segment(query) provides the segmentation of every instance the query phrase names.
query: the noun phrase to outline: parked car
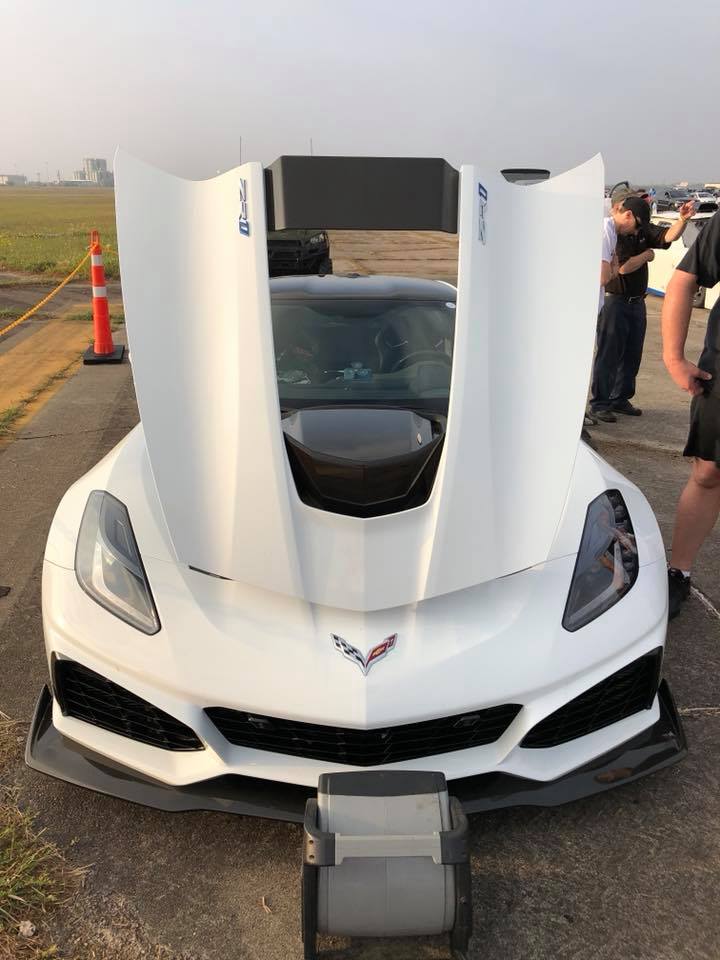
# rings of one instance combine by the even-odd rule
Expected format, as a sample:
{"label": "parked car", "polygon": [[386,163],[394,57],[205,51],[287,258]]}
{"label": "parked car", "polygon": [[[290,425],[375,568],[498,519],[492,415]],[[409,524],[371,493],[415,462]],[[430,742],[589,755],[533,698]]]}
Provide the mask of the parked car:
{"label": "parked car", "polygon": [[657,212],[661,212],[670,210],[675,211],[679,210],[682,205],[693,198],[686,189],[679,188],[677,189],[668,189],[657,194],[656,198]]}
{"label": "parked car", "polygon": [[[115,159],[117,223],[126,321],[141,421],[65,493],[49,531],[42,576],[43,627],[50,675],[30,728],[27,760],[35,769],[113,795],[164,809],[206,809],[300,820],[322,773],[358,770],[440,770],[468,812],[519,804],[557,805],[628,783],[682,758],[686,749],[682,725],[662,670],[667,624],[667,572],[662,534],[643,492],[579,439],[594,338],[603,167],[599,157],[546,183],[517,185],[483,167],[414,158],[305,158],[274,185],[275,204],[303,209],[329,225],[352,229],[440,229],[459,233],[458,287],[442,281],[392,276],[265,278],[263,167],[243,166],[243,231],[226,199],[235,195],[237,170],[200,183],[179,180],[119,152]],[[166,237],[161,258],[154,257],[160,225]],[[573,244],[561,243],[572,222]]]}
{"label": "parked car", "polygon": [[692,193],[691,197],[696,203],[696,212],[713,212],[717,209],[718,203],[717,197],[710,192],[705,190],[700,190]]}
{"label": "parked car", "polygon": [[327,274],[332,272],[332,261],[330,257],[330,246],[328,234],[325,230],[311,229],[297,229],[295,230],[269,231],[267,235],[268,259],[270,276]]}

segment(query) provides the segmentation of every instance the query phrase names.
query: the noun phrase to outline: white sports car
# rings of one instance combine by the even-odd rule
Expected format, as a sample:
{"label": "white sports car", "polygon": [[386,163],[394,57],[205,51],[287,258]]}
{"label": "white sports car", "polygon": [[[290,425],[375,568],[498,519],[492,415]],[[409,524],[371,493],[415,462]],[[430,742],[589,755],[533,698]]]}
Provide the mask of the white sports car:
{"label": "white sports car", "polygon": [[[352,769],[441,770],[468,812],[515,804],[554,804],[607,789],[665,766],[684,755],[685,739],[661,668],[667,620],[666,559],[657,523],[642,493],[579,440],[593,346],[603,199],[603,168],[600,158],[546,182],[523,186],[470,165],[457,171],[441,160],[285,157],[266,170],[253,162],[206,182],[183,182],[121,153],[116,160],[118,234],[127,327],[141,423],[63,497],[48,537],[43,576],[43,617],[51,681],[38,704],[26,752],[29,765],[72,782],[164,809],[216,809],[299,820],[321,773]],[[458,284],[393,277],[268,278],[266,231],[316,226],[348,229],[441,229],[459,232]]]}

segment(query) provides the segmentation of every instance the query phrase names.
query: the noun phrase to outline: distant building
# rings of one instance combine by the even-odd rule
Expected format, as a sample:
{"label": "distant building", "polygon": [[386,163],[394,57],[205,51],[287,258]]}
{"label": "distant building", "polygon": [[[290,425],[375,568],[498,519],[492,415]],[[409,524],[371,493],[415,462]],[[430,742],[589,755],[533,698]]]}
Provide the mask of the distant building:
{"label": "distant building", "polygon": [[74,170],[73,173],[72,179],[76,181],[86,181],[86,176],[84,170]]}
{"label": "distant building", "polygon": [[704,189],[709,190],[720,190],[720,183],[708,183],[704,184]]}
{"label": "distant building", "polygon": [[97,158],[83,158],[84,179],[98,182],[98,178],[107,172],[107,163],[105,159]]}
{"label": "distant building", "polygon": [[11,186],[21,186],[27,184],[27,177],[23,175],[13,174],[0,174],[0,185]]}
{"label": "distant building", "polygon": [[84,158],[83,163],[84,179],[100,186],[114,186],[114,181],[113,173],[107,170],[107,161],[102,158]]}

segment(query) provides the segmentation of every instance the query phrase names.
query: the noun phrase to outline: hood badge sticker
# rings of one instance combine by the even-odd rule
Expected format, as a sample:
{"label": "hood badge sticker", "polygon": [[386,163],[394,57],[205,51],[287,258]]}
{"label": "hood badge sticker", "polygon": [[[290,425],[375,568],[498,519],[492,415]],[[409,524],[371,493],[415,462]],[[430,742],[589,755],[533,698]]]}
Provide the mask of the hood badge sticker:
{"label": "hood badge sticker", "polygon": [[250,236],[250,225],[248,217],[248,205],[247,198],[248,194],[247,187],[247,181],[242,178],[239,181],[239,199],[240,203],[239,230],[240,234],[244,236]]}
{"label": "hood badge sticker", "polygon": [[383,658],[395,647],[397,640],[397,634],[393,634],[387,637],[380,643],[370,649],[364,657],[360,650],[349,643],[343,638],[334,634],[330,634],[336,650],[359,667],[364,676],[368,675],[370,668],[378,661]]}
{"label": "hood badge sticker", "polygon": [[488,200],[488,193],[486,188],[480,183],[478,183],[479,205],[478,204],[479,232],[479,238],[484,246],[486,243],[486,233],[487,229],[486,218],[486,211]]}

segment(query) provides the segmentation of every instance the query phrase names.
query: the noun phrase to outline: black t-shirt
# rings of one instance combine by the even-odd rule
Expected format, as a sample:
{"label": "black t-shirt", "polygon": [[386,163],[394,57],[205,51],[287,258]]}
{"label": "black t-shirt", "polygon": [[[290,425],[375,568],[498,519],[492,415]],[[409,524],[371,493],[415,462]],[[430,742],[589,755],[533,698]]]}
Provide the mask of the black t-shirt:
{"label": "black t-shirt", "polygon": [[[708,288],[713,287],[720,279],[720,213],[716,213],[707,224],[680,263],[677,269],[695,276],[699,285]],[[700,368],[716,376],[720,375],[720,365],[718,361],[720,354],[720,298],[713,307],[710,313],[704,347],[699,363]]]}
{"label": "black t-shirt", "polygon": [[[643,227],[638,234],[630,235],[618,235],[616,253],[621,266],[628,260],[650,248],[657,249],[667,249],[671,245],[664,240],[668,228],[651,223],[647,227]],[[648,266],[646,262],[639,268],[631,273],[625,275],[621,274],[609,282],[605,288],[607,293],[626,296],[643,296],[647,293],[648,281]]]}

